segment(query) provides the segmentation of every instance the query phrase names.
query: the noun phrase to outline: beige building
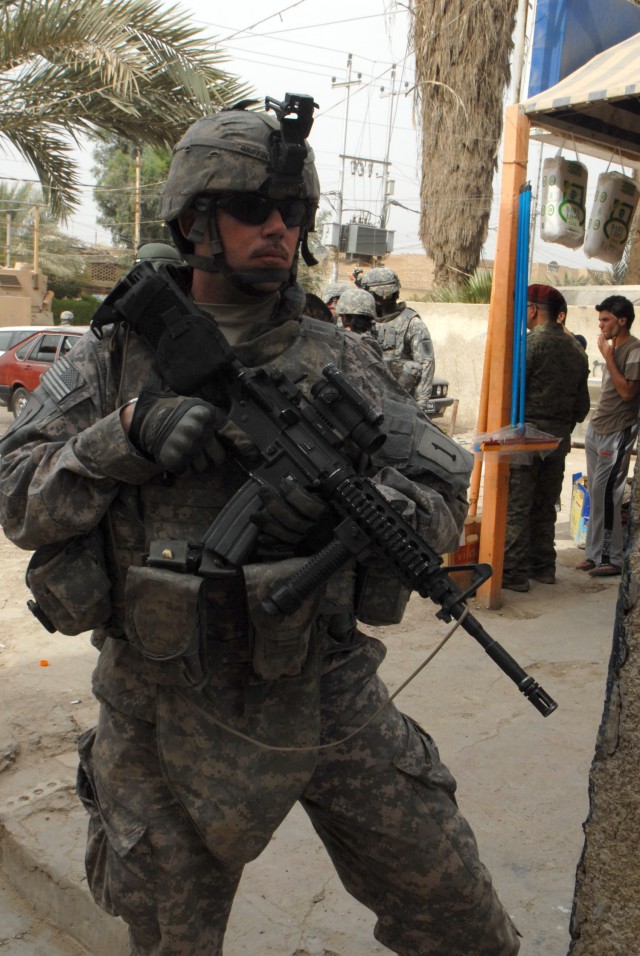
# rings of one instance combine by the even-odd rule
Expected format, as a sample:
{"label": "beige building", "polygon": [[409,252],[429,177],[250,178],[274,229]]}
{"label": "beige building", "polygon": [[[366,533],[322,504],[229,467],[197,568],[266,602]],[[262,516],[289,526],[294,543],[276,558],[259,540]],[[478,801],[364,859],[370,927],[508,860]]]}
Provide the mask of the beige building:
{"label": "beige building", "polygon": [[53,323],[51,308],[53,293],[47,291],[47,280],[43,273],[33,271],[31,267],[23,263],[17,263],[14,268],[0,267],[0,326],[48,325]]}

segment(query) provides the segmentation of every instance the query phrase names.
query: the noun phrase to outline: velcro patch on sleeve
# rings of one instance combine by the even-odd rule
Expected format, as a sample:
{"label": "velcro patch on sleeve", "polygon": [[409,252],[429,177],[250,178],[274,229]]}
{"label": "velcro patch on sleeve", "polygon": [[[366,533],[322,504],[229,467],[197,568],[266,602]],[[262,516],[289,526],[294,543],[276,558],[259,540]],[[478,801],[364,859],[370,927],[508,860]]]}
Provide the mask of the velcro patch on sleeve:
{"label": "velcro patch on sleeve", "polygon": [[59,404],[69,395],[82,387],[85,383],[81,374],[69,361],[66,357],[61,357],[41,376],[40,383],[54,400]]}

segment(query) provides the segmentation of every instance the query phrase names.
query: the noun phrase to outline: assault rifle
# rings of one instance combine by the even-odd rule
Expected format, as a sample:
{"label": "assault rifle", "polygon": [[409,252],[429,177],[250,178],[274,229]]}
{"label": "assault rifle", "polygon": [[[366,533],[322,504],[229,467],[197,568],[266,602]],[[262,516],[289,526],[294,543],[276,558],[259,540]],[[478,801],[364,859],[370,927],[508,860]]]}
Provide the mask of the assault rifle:
{"label": "assault rifle", "polygon": [[[379,449],[387,437],[381,427],[383,416],[335,365],[323,368],[322,379],[312,384],[310,399],[279,369],[249,368],[242,364],[211,317],[201,313],[175,280],[177,272],[141,261],[123,278],[97,311],[90,327],[99,338],[103,325],[123,321],[148,342],[155,354],[155,368],[168,387],[181,395],[197,395],[215,383],[224,395],[229,420],[250,437],[259,454],[259,462],[251,467],[250,476],[208,530],[198,551],[184,556],[183,568],[205,576],[226,567],[236,568],[245,563],[256,542],[258,528],[248,519],[263,507],[260,491],[266,485],[277,495],[284,479],[320,494],[340,519],[332,540],[287,581],[276,587],[262,607],[274,616],[287,616],[350,560],[372,557],[384,564],[407,587],[440,606],[436,616],[446,622],[456,619],[544,717],[552,713],[558,705],[469,612],[464,600],[492,573],[490,565],[473,565],[477,577],[470,588],[461,592],[443,568],[441,557],[386,500],[372,481],[358,473],[344,449],[355,446],[367,456]],[[172,548],[166,550],[174,561]],[[154,564],[163,559],[156,554]]]}

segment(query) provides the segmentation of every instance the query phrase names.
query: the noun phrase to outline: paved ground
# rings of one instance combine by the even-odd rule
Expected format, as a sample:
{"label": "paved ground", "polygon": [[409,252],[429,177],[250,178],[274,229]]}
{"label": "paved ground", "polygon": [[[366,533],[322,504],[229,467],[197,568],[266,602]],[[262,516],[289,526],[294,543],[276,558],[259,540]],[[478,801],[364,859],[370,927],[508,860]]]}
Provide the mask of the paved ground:
{"label": "paved ground", "polygon": [[[556,586],[535,585],[527,595],[505,592],[503,609],[491,612],[472,609],[487,629],[559,703],[558,711],[546,719],[538,714],[470,636],[460,631],[402,694],[397,703],[429,729],[458,780],[460,805],[470,820],[502,898],[523,934],[522,956],[565,956],[568,948],[568,923],[576,864],[582,847],[582,824],[588,809],[587,778],[602,708],[618,579],[595,582],[572,568],[583,555],[568,538],[570,486],[566,482],[558,527],[559,569]],[[86,637],[71,638],[47,634],[26,611],[23,579],[27,558],[0,537],[0,695],[0,853],[2,874],[35,908],[35,915],[11,894],[6,882],[0,888],[0,948],[13,956],[74,956],[83,950],[94,956],[116,956],[127,953],[124,927],[95,908],[85,887],[82,864],[86,819],[74,796],[75,736],[94,722],[96,709],[88,684],[96,656]],[[260,858],[247,868],[229,926],[225,956],[359,956],[387,952],[372,939],[373,918],[344,892],[304,814],[295,807]],[[389,650],[383,673],[393,689],[427,656],[448,628],[434,618],[434,605],[416,598],[402,624],[383,635]],[[584,453],[576,448],[570,456],[567,474],[583,468]]]}

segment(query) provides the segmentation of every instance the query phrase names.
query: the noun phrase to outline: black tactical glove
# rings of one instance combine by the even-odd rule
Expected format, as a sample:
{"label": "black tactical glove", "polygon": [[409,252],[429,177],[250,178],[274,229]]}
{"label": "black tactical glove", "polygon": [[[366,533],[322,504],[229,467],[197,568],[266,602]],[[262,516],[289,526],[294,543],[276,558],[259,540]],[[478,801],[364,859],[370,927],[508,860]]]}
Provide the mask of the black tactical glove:
{"label": "black tactical glove", "polygon": [[280,486],[280,497],[266,487],[261,489],[260,496],[264,504],[264,508],[249,518],[260,530],[256,545],[256,556],[263,559],[278,560],[298,554],[298,546],[306,539],[321,520],[328,517],[329,511],[325,502],[317,495],[302,488],[291,479],[283,479]]}
{"label": "black tactical glove", "polygon": [[203,400],[144,388],[137,400],[128,435],[130,441],[146,456],[155,461],[167,471],[180,474],[189,466],[200,472],[210,464],[221,464],[225,456],[224,449],[216,437],[216,430],[224,424],[226,417],[219,409]]}

